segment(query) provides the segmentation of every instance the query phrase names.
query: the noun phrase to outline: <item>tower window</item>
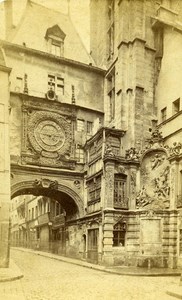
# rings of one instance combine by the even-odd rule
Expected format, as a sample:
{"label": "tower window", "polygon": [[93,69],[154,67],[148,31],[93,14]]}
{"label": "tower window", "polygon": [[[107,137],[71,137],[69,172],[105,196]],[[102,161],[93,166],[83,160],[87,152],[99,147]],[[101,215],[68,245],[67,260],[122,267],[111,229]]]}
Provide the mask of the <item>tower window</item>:
{"label": "tower window", "polygon": [[92,132],[93,123],[88,121],[87,122],[87,133],[89,134],[93,133]]}
{"label": "tower window", "polygon": [[16,77],[16,82],[15,91],[18,92],[22,92],[23,88],[23,78],[21,77]]}
{"label": "tower window", "polygon": [[115,71],[114,68],[107,78],[107,91],[109,103],[109,110],[110,120],[111,122],[114,118],[115,114]]}
{"label": "tower window", "polygon": [[51,45],[51,53],[57,56],[58,56],[62,55],[60,54],[63,53],[63,44],[58,42],[54,40],[52,40]]}
{"label": "tower window", "polygon": [[78,161],[78,162],[83,163],[84,161],[84,151],[79,144],[78,146],[77,144],[76,153],[76,157]]}
{"label": "tower window", "polygon": [[64,95],[64,78],[62,78],[62,77],[49,74],[48,77],[48,90],[53,90],[56,94],[57,95]]}
{"label": "tower window", "polygon": [[162,109],[161,112],[161,120],[163,123],[166,119],[167,115],[167,108],[166,107]]}
{"label": "tower window", "polygon": [[32,208],[32,219],[34,219],[34,208]]}
{"label": "tower window", "polygon": [[82,132],[80,131],[84,131],[85,123],[84,125],[84,120],[78,119],[77,120],[77,131]]}
{"label": "tower window", "polygon": [[180,98],[176,100],[173,102],[173,115],[179,112],[180,110]]}

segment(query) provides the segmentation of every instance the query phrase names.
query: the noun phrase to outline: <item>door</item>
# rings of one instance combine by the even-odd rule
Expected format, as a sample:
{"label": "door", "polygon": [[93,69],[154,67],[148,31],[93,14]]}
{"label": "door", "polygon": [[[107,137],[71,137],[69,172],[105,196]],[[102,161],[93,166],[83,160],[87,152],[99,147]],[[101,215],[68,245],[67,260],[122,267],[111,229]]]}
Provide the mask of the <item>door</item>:
{"label": "door", "polygon": [[98,263],[98,242],[99,230],[97,227],[96,229],[92,229],[88,230],[88,261],[92,262],[93,263]]}

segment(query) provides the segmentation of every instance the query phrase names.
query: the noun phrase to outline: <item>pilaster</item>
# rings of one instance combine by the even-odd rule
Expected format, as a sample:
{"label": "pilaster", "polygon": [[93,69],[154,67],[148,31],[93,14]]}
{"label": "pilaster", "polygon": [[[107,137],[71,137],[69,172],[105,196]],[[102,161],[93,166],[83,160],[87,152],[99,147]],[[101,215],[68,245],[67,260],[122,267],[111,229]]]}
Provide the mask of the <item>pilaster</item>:
{"label": "pilaster", "polygon": [[0,74],[1,80],[3,87],[0,91],[0,139],[1,143],[0,150],[0,246],[0,267],[5,268],[9,266],[9,220],[10,214],[9,216],[10,196],[10,168],[9,145],[9,109],[8,111],[9,105],[9,77],[10,69],[4,66],[0,66]]}
{"label": "pilaster", "polygon": [[105,164],[105,195],[104,208],[113,208],[114,194],[114,166],[115,164],[114,160],[110,159],[108,159]]}
{"label": "pilaster", "polygon": [[102,263],[105,265],[113,265],[114,261],[112,250],[113,246],[113,213],[107,212],[104,213],[103,228],[103,252]]}
{"label": "pilaster", "polygon": [[178,160],[174,159],[171,160],[170,177],[170,208],[172,209],[176,209],[177,203],[178,187],[178,174],[179,164]]}

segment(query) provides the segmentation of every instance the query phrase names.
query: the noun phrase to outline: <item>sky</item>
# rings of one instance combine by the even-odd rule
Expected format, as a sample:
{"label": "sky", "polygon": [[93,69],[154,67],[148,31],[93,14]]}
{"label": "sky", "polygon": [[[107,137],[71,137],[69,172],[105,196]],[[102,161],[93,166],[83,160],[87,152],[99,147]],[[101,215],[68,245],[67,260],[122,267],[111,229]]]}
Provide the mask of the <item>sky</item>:
{"label": "sky", "polygon": [[[70,4],[70,14],[72,21],[75,26],[77,31],[80,35],[84,44],[88,51],[89,51],[89,45],[90,47],[89,40],[90,25],[89,14],[89,1],[91,0],[32,0],[32,1],[42,5],[59,11],[66,14],[68,13],[68,1]],[[12,0],[15,1],[20,1],[24,2],[26,0]],[[5,0],[0,0],[1,3]]]}

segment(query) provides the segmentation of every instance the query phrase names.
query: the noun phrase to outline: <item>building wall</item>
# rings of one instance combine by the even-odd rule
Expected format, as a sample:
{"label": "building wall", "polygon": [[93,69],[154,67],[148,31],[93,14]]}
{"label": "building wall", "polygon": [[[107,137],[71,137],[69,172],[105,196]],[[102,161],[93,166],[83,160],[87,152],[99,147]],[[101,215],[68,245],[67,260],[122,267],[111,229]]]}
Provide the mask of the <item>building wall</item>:
{"label": "building wall", "polygon": [[[181,264],[180,254],[181,222],[180,218],[182,204],[181,191],[182,174],[181,155],[181,143],[170,145],[181,137],[181,129],[178,122],[181,118],[181,104],[176,115],[172,116],[172,102],[180,97],[180,81],[181,77],[180,64],[178,69],[174,54],[180,59],[180,28],[176,31],[171,31],[168,24],[169,0],[162,4],[168,5],[168,9],[158,6],[152,1],[113,1],[91,0],[91,51],[97,65],[108,71],[103,72],[99,69],[66,61],[57,66],[58,59],[51,59],[46,56],[42,60],[37,54],[22,50],[20,56],[5,46],[9,64],[16,66],[12,75],[12,135],[17,138],[12,139],[18,163],[21,152],[20,147],[22,138],[20,117],[22,95],[17,95],[15,80],[16,74],[21,74],[23,82],[25,72],[28,76],[27,83],[30,97],[36,96],[33,101],[40,101],[39,97],[43,98],[47,87],[47,73],[54,72],[65,78],[65,95],[59,107],[63,109],[63,102],[70,104],[73,97],[72,84],[75,88],[76,110],[76,119],[99,123],[99,119],[104,109],[105,117],[103,129],[96,126],[93,137],[83,133],[87,126],[85,121],[82,130],[75,129],[75,141],[85,147],[85,164],[82,164],[82,169],[68,170],[56,175],[52,172],[46,175],[49,183],[47,191],[51,191],[51,179],[58,179],[58,183],[77,192],[81,200],[82,214],[80,219],[77,214],[67,214],[65,226],[66,255],[81,258],[86,258],[91,261],[108,265],[122,265],[146,267],[167,267],[176,268],[177,264]],[[43,247],[48,251],[48,221],[45,226],[40,226],[40,237]],[[156,117],[159,116],[165,102],[167,106],[167,119],[156,127]],[[157,39],[161,33],[161,20],[163,20],[164,31],[163,45]],[[109,45],[108,35],[113,25],[113,46]],[[116,233],[124,235],[123,240],[114,244]],[[31,178],[35,184],[38,175],[34,173]],[[176,17],[176,13],[169,13],[173,22]],[[77,200],[68,198],[72,205]],[[33,220],[28,227],[36,225]],[[39,184],[44,186],[44,182],[40,180]],[[172,72],[176,75],[177,81],[173,77]],[[174,37],[174,45],[170,42]],[[75,170],[79,173],[74,177]],[[39,82],[40,89],[36,87]],[[162,131],[164,139],[160,136]],[[79,181],[75,180],[78,175]]]}
{"label": "building wall", "polygon": [[50,249],[49,248],[50,235],[49,234],[49,226],[46,224],[45,226],[41,226],[40,233],[40,244],[39,244],[41,248],[41,249],[46,250]]}
{"label": "building wall", "polygon": [[[174,31],[170,28],[166,28],[164,31],[164,45],[163,56],[161,64],[161,67],[158,79],[158,83],[156,89],[156,100],[158,107],[158,121],[162,132],[164,137],[168,140],[168,144],[172,145],[173,142],[181,140],[181,126],[182,116],[180,112],[182,107],[181,92],[180,86],[182,74],[181,69],[181,46],[182,36],[181,32]],[[174,106],[173,102],[179,98],[179,113],[174,112]],[[166,121],[161,120],[162,116],[161,110],[166,109]],[[171,44],[171,38],[174,41]]]}
{"label": "building wall", "polygon": [[[53,74],[64,78],[64,95],[58,96],[58,102],[72,104],[72,86],[74,86],[74,91],[76,103],[76,112],[77,118],[85,121],[83,131],[78,133],[75,127],[75,137],[77,143],[83,146],[87,138],[88,138],[101,126],[103,118],[103,75],[90,69],[83,69],[79,66],[74,68],[70,65],[60,64],[58,69],[56,61],[51,62],[43,58],[43,59],[33,55],[28,55],[22,52],[22,55],[16,53],[11,50],[7,50],[6,52],[8,64],[13,66],[11,78],[11,116],[10,114],[11,122],[11,129],[10,133],[11,141],[11,153],[18,158],[20,155],[21,149],[22,127],[22,116],[20,119],[22,108],[22,101],[18,94],[23,92],[25,83],[24,78],[25,72],[27,75],[28,94],[31,96],[44,98],[48,90],[48,74]],[[91,122],[93,125],[93,131],[88,134],[87,131],[87,122]]]}
{"label": "building wall", "polygon": [[[144,140],[150,136],[149,129],[151,126],[151,120],[156,111],[154,103],[154,65],[155,61],[154,34],[151,24],[151,17],[156,11],[157,6],[151,1],[97,1],[93,0],[91,3],[91,49],[94,60],[96,56],[98,66],[107,67],[107,71],[105,79],[104,109],[105,113],[105,124],[108,126],[122,129],[127,131],[123,141],[123,154],[127,148],[134,146],[140,147]],[[111,74],[115,74],[114,85],[114,102],[115,112],[112,120],[111,118],[110,105],[108,94],[108,79]],[[109,13],[113,14],[113,54],[108,53],[109,41],[109,31],[112,21]],[[96,32],[99,22],[102,24]],[[111,13],[109,7],[114,7]]]}
{"label": "building wall", "polygon": [[[48,57],[39,57],[35,54],[25,54],[23,50],[15,54],[12,50],[6,51],[7,59],[7,64],[13,66],[11,77],[11,91],[18,92],[22,92],[24,88],[24,75],[27,74],[27,79],[28,89],[29,95],[39,97],[44,97],[48,90],[48,74],[52,74],[60,77],[64,79],[64,95],[57,99],[60,101],[67,103],[71,103],[72,95],[72,84],[75,88],[75,97],[77,105],[93,109],[93,104],[95,110],[103,111],[103,89],[103,76],[96,71],[92,70],[92,68],[88,69],[77,66],[69,65],[54,59],[51,63]],[[17,77],[22,79],[22,84],[21,88],[18,88]],[[98,98],[101,101],[97,101]]]}
{"label": "building wall", "polygon": [[1,232],[0,237],[1,242],[0,257],[0,267],[8,267],[9,263],[9,217],[10,195],[10,168],[9,145],[9,108],[9,77],[10,69],[5,66],[2,53],[0,51],[0,75],[1,79],[0,102],[0,138],[1,142],[0,157],[0,228]]}

